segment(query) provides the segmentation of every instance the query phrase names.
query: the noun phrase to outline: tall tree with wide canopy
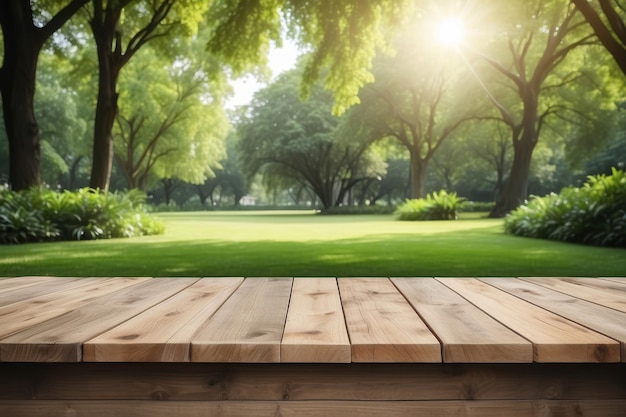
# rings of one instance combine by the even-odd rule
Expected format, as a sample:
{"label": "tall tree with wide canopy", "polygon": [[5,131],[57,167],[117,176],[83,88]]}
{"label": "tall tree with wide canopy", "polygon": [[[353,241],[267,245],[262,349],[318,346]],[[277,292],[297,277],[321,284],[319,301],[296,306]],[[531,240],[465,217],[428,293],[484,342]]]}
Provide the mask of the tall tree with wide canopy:
{"label": "tall tree with wide canopy", "polygon": [[250,177],[258,173],[268,178],[288,178],[313,191],[326,209],[340,205],[351,188],[368,177],[383,174],[384,164],[377,164],[376,159],[367,153],[370,143],[366,136],[348,137],[342,134],[339,118],[331,114],[333,98],[318,85],[313,87],[309,100],[300,101],[298,86],[301,75],[295,70],[281,75],[276,81],[256,95],[247,114],[238,125],[240,139],[238,146],[244,169]]}
{"label": "tall tree with wide canopy", "polygon": [[[282,22],[286,22],[289,32],[303,44],[312,47],[313,53],[305,78],[311,83],[323,67],[331,67],[325,84],[337,94],[335,110],[339,112],[357,100],[358,88],[372,79],[368,69],[376,48],[385,43],[379,27],[396,25],[412,5],[412,0],[378,0],[374,1],[348,0],[329,2],[305,2],[294,0],[266,2],[242,0],[157,0],[153,1],[119,0],[92,0],[88,18],[96,41],[101,71],[94,134],[93,164],[90,185],[96,188],[107,189],[112,161],[112,129],[117,109],[117,92],[115,87],[122,67],[147,41],[171,35],[175,20],[183,24],[178,27],[192,28],[204,15],[205,6],[212,2],[215,6],[209,20],[216,30],[208,46],[236,70],[240,72],[262,62],[271,40],[280,42]],[[37,125],[32,111],[37,55],[44,42],[89,0],[53,0],[33,2],[26,0],[0,2],[0,19],[5,47],[3,65],[0,75],[6,129],[10,131],[11,172],[13,187],[17,189],[39,184],[39,143]],[[48,17],[48,23],[38,27]]]}
{"label": "tall tree with wide canopy", "polygon": [[516,96],[514,101],[506,101],[488,94],[502,121],[511,129],[514,154],[510,173],[498,200],[490,215],[494,217],[501,217],[521,204],[527,198],[530,169],[532,156],[547,118],[562,109],[562,105],[541,101],[548,90],[553,91],[576,78],[571,75],[575,69],[566,74],[556,74],[557,69],[574,48],[593,43],[593,33],[572,3],[538,0],[524,0],[503,3],[486,0],[483,9],[490,11],[481,25],[487,39],[493,39],[488,46],[489,52],[475,48],[463,48],[469,53],[483,58],[488,64],[510,87]]}
{"label": "tall tree with wide canopy", "polygon": [[29,0],[5,0],[0,3],[0,26],[2,30],[4,56],[0,70],[0,91],[2,98],[4,121],[9,143],[9,179],[13,190],[21,190],[40,184],[40,146],[39,129],[34,110],[34,102],[37,66],[39,54],[45,42],[67,22],[88,0],[54,0],[33,2]]}
{"label": "tall tree with wide canopy", "polygon": [[[120,109],[116,119],[114,152],[117,164],[127,181],[128,187],[146,190],[150,181],[165,178],[176,178],[190,183],[202,184],[208,176],[214,176],[213,169],[219,167],[219,161],[224,155],[224,139],[227,133],[228,121],[221,104],[221,76],[213,84],[207,72],[208,59],[199,60],[194,53],[196,48],[189,48],[186,54],[180,53],[174,63],[160,56],[153,48],[147,47],[126,67],[120,78]],[[204,42],[199,41],[196,46],[204,47]]]}
{"label": "tall tree with wide canopy", "polygon": [[148,42],[171,35],[178,29],[185,28],[194,33],[206,10],[207,0],[157,0],[153,1],[119,0],[91,0],[89,23],[96,43],[99,68],[98,97],[95,115],[92,170],[90,184],[92,188],[108,191],[113,159],[113,139],[112,132],[118,110],[118,98],[117,85],[121,70],[140,49]]}
{"label": "tall tree with wide canopy", "polygon": [[432,20],[440,20],[433,7],[418,9],[418,16],[401,33],[394,45],[397,52],[394,56],[382,55],[375,60],[374,71],[376,82],[364,88],[360,96],[362,103],[351,110],[350,115],[353,125],[362,125],[368,127],[373,138],[393,137],[408,152],[411,170],[411,198],[421,198],[425,196],[425,183],[429,165],[436,153],[444,142],[460,131],[464,124],[479,116],[482,101],[475,99],[478,88],[474,83],[468,82],[468,75],[459,57],[436,42],[431,42],[433,30]]}

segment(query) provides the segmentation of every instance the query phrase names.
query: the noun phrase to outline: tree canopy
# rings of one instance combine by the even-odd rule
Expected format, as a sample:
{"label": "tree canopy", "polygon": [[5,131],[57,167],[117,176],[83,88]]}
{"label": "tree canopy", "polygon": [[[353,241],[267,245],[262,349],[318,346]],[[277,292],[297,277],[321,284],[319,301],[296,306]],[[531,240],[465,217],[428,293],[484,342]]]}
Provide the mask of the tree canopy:
{"label": "tree canopy", "polygon": [[[410,168],[413,197],[442,186],[451,191],[460,184],[474,189],[474,195],[496,194],[498,203],[492,215],[502,216],[536,190],[546,193],[589,167],[620,162],[619,158],[598,155],[595,165],[588,165],[594,154],[607,148],[622,150],[626,36],[622,2],[534,0],[524,1],[345,0],[314,2],[299,0],[119,0],[17,0],[0,4],[2,66],[0,70],[4,126],[0,148],[0,176],[15,189],[58,182],[70,187],[87,183],[86,170],[91,169],[90,186],[106,190],[112,175],[115,185],[148,189],[160,181],[170,189],[181,181],[195,184],[203,203],[216,190],[230,190],[236,203],[246,188],[233,162],[241,152],[247,173],[263,172],[266,185],[289,190],[298,202],[306,192],[316,194],[327,208],[353,200],[349,194],[359,192],[358,202],[377,201],[386,193],[401,199]],[[250,71],[263,72],[268,49],[287,37],[296,41],[304,54],[298,71],[286,75],[258,95],[237,127],[241,138],[225,155],[226,119],[222,108],[227,78]],[[372,143],[380,139],[396,138],[394,152],[378,152],[392,141]],[[385,176],[385,161],[393,166],[393,181]],[[386,191],[392,182],[401,192]],[[319,171],[303,173],[304,166]]]}
{"label": "tree canopy", "polygon": [[411,164],[412,199],[425,197],[425,184],[428,165],[442,144],[459,131],[464,124],[480,115],[481,101],[475,99],[478,87],[469,80],[459,57],[442,48],[440,43],[429,43],[433,28],[428,24],[437,15],[431,10],[419,10],[418,16],[403,28],[393,45],[397,51],[393,56],[381,55],[376,59],[373,72],[377,81],[363,89],[360,96],[362,104],[355,107],[350,114],[353,126],[362,125],[369,129],[369,134],[375,139],[393,137],[407,150]]}
{"label": "tree canopy", "polygon": [[292,0],[275,0],[267,2],[240,0],[215,2],[208,20],[214,23],[214,31],[208,46],[209,51],[231,66],[237,74],[264,61],[271,42],[281,44],[283,32],[296,39],[302,48],[311,50],[304,67],[302,88],[305,96],[324,68],[329,68],[324,74],[324,86],[335,94],[334,111],[339,114],[358,101],[358,90],[368,82],[372,82],[371,63],[378,49],[388,46],[387,35],[394,28],[398,27],[408,15],[414,4],[414,0],[336,0],[331,2]]}
{"label": "tree canopy", "polygon": [[256,95],[247,114],[238,126],[240,134],[239,150],[249,176],[259,173],[271,181],[280,178],[288,178],[309,189],[317,196],[326,209],[342,204],[347,193],[354,185],[370,176],[379,175],[382,168],[368,152],[370,142],[367,137],[342,135],[339,118],[331,114],[333,96],[317,85],[313,86],[308,101],[301,101],[298,93],[299,73],[294,70],[281,75],[276,81]]}

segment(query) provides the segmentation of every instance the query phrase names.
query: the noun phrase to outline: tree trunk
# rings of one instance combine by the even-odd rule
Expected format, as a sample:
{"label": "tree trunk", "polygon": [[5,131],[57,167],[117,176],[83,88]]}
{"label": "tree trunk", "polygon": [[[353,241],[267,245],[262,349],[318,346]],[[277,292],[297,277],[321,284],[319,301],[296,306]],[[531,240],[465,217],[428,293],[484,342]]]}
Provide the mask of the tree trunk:
{"label": "tree trunk", "polygon": [[38,126],[34,113],[34,100],[36,80],[36,72],[39,53],[45,41],[88,1],[86,0],[73,0],[68,2],[43,26],[35,25],[33,17],[31,2],[27,0],[1,0],[0,5],[0,25],[2,32],[4,51],[3,63],[0,69],[0,92],[3,104],[3,112],[9,145],[9,179],[12,189],[21,190],[40,184],[40,147]]}
{"label": "tree trunk", "polygon": [[112,130],[118,110],[118,96],[116,89],[120,66],[115,63],[111,49],[113,44],[114,28],[107,28],[107,21],[103,23],[92,21],[92,30],[97,44],[99,67],[99,79],[98,96],[95,115],[93,146],[92,168],[90,182],[90,187],[105,192],[109,189],[113,158],[113,141]]}
{"label": "tree trunk", "polygon": [[508,177],[505,183],[499,198],[489,216],[489,217],[494,218],[504,217],[508,213],[524,203],[528,196],[528,184],[532,155],[537,141],[527,137],[523,137],[514,143],[514,152],[513,163]]}
{"label": "tree trunk", "polygon": [[428,164],[428,160],[422,159],[417,151],[411,151],[411,168],[410,172],[411,178],[411,198],[416,199],[423,198],[425,195],[425,180]]}
{"label": "tree trunk", "polygon": [[69,186],[67,187],[71,190],[75,190],[77,187],[77,180],[79,165],[84,156],[78,156],[74,161],[71,166],[69,172]]}
{"label": "tree trunk", "polygon": [[161,180],[161,181],[163,185],[164,193],[165,205],[169,206],[171,199],[172,192],[175,190],[174,180],[170,178],[165,178]]}
{"label": "tree trunk", "polygon": [[206,210],[206,201],[209,195],[209,193],[205,193],[202,187],[202,185],[196,185],[196,193],[198,196],[201,203],[202,208]]}
{"label": "tree trunk", "polygon": [[9,147],[9,182],[13,190],[23,190],[40,184],[40,148],[39,131],[34,112],[34,101],[38,56],[42,45],[42,41],[33,30],[29,30],[30,22],[24,27],[23,19],[17,20],[19,6],[8,0],[0,9],[0,20],[4,37],[4,61],[0,73],[0,91],[2,96],[3,112]]}

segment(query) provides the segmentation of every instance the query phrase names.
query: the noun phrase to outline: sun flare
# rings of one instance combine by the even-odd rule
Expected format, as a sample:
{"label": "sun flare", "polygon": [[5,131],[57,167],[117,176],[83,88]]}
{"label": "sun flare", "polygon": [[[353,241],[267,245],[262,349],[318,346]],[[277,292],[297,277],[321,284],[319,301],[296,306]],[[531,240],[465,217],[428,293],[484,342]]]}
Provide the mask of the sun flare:
{"label": "sun flare", "polygon": [[436,28],[436,38],[441,43],[450,46],[456,46],[463,42],[465,35],[465,28],[462,20],[457,17],[450,17],[443,20]]}

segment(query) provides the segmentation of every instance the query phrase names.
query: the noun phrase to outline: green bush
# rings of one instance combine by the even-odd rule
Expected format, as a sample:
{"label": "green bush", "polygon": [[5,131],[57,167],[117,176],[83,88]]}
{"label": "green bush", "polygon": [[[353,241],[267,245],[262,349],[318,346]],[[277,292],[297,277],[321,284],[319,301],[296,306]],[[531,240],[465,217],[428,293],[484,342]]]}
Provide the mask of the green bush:
{"label": "green bush", "polygon": [[440,192],[427,195],[425,199],[409,199],[399,206],[395,212],[399,220],[455,220],[457,217],[456,212],[462,200],[455,192],[451,193],[441,190]]}
{"label": "green bush", "polygon": [[20,243],[59,240],[88,240],[137,236],[163,233],[164,227],[162,223],[148,215],[145,208],[145,194],[135,190],[124,193],[99,193],[89,189],[82,189],[75,192],[66,191],[62,193],[39,188],[34,188],[26,191],[16,192],[0,189],[0,243]]}
{"label": "green bush", "polygon": [[570,187],[564,188],[560,193],[534,199],[510,213],[505,219],[505,229],[508,233],[520,236],[540,238],[602,246],[626,247],[626,173],[614,169],[611,176],[601,175],[588,177],[588,181],[580,188]]}

